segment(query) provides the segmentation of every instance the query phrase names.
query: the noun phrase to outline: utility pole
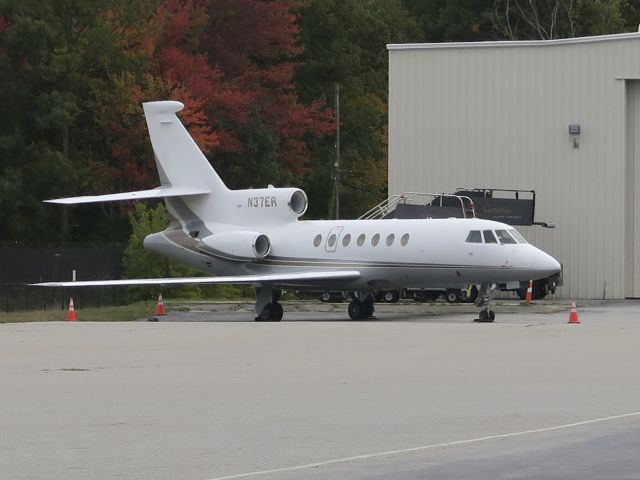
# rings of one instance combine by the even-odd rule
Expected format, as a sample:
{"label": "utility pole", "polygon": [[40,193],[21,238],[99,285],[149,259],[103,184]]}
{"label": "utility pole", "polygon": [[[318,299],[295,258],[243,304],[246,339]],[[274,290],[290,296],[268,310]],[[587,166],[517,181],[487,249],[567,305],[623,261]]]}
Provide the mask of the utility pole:
{"label": "utility pole", "polygon": [[335,209],[335,219],[339,219],[340,215],[340,183],[341,179],[340,162],[340,87],[338,83],[335,84],[335,100],[336,122],[336,139],[335,143],[336,153],[336,160],[334,166],[334,173],[333,177],[334,181]]}
{"label": "utility pole", "polygon": [[[60,243],[66,242],[70,242],[69,214],[69,205],[63,205],[62,209]],[[69,159],[69,124],[65,123],[63,126],[63,135],[62,140],[63,156],[67,164]]]}

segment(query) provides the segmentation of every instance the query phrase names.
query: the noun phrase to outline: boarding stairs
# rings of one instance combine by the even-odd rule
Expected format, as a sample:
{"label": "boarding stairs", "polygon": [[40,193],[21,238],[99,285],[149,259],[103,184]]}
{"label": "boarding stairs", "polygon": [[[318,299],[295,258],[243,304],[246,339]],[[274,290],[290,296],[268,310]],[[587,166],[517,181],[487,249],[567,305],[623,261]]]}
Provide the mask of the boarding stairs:
{"label": "boarding stairs", "polygon": [[470,196],[441,193],[406,192],[391,196],[362,215],[358,220],[388,219],[397,218],[405,219],[428,218],[475,218],[475,208]]}

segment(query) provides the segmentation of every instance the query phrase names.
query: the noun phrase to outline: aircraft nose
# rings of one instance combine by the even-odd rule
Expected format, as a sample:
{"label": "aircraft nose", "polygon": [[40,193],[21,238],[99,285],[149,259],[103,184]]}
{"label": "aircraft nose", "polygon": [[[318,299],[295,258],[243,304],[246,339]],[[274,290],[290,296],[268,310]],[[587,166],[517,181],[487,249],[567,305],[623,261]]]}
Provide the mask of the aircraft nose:
{"label": "aircraft nose", "polygon": [[535,260],[535,268],[541,271],[547,276],[560,272],[561,266],[557,260],[543,251],[539,250],[538,254]]}

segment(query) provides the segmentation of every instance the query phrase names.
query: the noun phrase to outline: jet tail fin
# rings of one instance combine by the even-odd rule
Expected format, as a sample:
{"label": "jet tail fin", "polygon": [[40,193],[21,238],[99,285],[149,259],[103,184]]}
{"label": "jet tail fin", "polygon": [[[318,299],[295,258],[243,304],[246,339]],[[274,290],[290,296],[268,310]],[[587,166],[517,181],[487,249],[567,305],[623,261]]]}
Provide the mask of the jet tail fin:
{"label": "jet tail fin", "polygon": [[218,218],[226,212],[228,189],[181,122],[176,114],[185,107],[182,103],[175,101],[158,101],[144,103],[143,108],[155,159],[161,186],[150,190],[102,195],[75,197],[45,200],[49,203],[69,205],[88,203],[118,201],[128,201],[142,199],[164,199],[170,215],[178,221],[186,231],[201,230],[204,222]]}
{"label": "jet tail fin", "polygon": [[143,104],[144,113],[162,185],[180,186],[185,185],[207,189],[214,195],[228,191],[228,189],[176,115],[184,106],[181,102],[173,101],[156,101]]}

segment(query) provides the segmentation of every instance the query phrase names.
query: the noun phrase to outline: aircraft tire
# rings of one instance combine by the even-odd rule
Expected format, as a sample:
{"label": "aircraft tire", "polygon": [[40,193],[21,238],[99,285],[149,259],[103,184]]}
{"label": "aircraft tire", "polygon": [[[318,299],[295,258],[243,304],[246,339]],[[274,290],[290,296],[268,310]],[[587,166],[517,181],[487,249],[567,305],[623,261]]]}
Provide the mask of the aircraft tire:
{"label": "aircraft tire", "polygon": [[460,299],[460,295],[454,290],[448,290],[446,294],[446,299],[448,303],[455,303],[459,301]]}
{"label": "aircraft tire", "polygon": [[469,303],[474,303],[476,300],[478,296],[478,289],[476,285],[472,285],[469,290],[469,292],[466,301]]}
{"label": "aircraft tire", "polygon": [[256,317],[255,321],[273,322],[281,320],[283,315],[283,308],[279,303],[275,302],[266,305],[262,310],[259,316]]}
{"label": "aircraft tire", "polygon": [[364,319],[368,318],[372,316],[374,312],[374,303],[372,302],[365,302],[363,305],[364,309],[362,319]]}
{"label": "aircraft tire", "polygon": [[389,303],[397,303],[399,300],[399,292],[394,290],[390,291],[385,292],[383,296],[384,302]]}
{"label": "aircraft tire", "polygon": [[[540,300],[545,298],[549,292],[549,288],[547,283],[542,281],[534,281],[532,291],[532,300]],[[524,300],[526,296],[526,288],[524,289],[517,289],[516,292],[517,296],[522,300]]]}
{"label": "aircraft tire", "polygon": [[275,302],[271,304],[273,306],[274,312],[274,317],[271,321],[281,321],[283,317],[283,309],[282,305],[278,302]]}
{"label": "aircraft tire", "polygon": [[364,318],[363,314],[365,310],[364,306],[362,302],[356,299],[354,299],[349,303],[348,308],[348,314],[352,320],[358,320]]}
{"label": "aircraft tire", "polygon": [[533,294],[533,300],[539,300],[544,299],[547,295],[549,291],[548,283],[542,279],[538,281],[534,281]]}
{"label": "aircraft tire", "polygon": [[349,316],[352,320],[356,320],[360,319],[362,310],[362,303],[355,299],[349,303],[348,308],[348,312]]}
{"label": "aircraft tire", "polygon": [[478,319],[474,320],[474,321],[482,323],[490,323],[494,321],[495,319],[495,313],[491,310],[483,310],[485,309],[479,311]]}

